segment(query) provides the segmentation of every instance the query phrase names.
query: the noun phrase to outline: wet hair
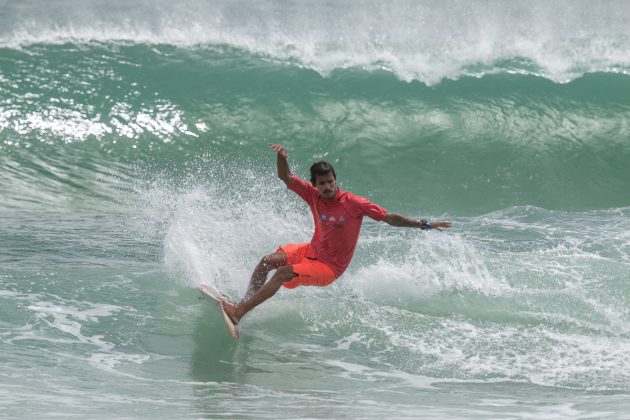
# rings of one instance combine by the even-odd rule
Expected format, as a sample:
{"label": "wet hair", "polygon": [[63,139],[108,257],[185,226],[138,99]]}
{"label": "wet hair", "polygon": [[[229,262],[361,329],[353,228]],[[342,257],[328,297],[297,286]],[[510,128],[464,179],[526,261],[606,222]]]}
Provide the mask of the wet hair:
{"label": "wet hair", "polygon": [[315,187],[316,181],[317,176],[323,176],[327,175],[332,172],[334,178],[336,181],[336,174],[334,169],[332,165],[324,161],[320,161],[313,164],[310,169],[311,178],[311,182]]}

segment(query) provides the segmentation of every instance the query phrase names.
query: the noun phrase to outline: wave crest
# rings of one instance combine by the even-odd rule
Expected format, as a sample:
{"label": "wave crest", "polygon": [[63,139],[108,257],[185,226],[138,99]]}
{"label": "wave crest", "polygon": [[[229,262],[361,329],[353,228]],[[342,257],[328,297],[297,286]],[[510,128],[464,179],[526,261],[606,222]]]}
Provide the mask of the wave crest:
{"label": "wave crest", "polygon": [[446,78],[502,72],[535,74],[559,82],[568,82],[588,72],[611,72],[628,74],[630,70],[630,6],[624,1],[592,2],[504,2],[494,1],[477,4],[454,0],[440,3],[403,1],[394,6],[372,1],[348,4],[340,2],[308,3],[265,1],[244,3],[227,1],[204,2],[188,1],[175,5],[165,1],[152,2],[151,6],[138,2],[108,2],[106,6],[97,1],[55,1],[54,8],[33,3],[5,5],[0,22],[0,45],[12,47],[43,43],[124,41],[133,43],[168,44],[183,46],[224,45],[244,50],[277,60],[293,62],[327,75],[337,69],[357,68],[391,71],[404,81],[417,80],[433,85]]}

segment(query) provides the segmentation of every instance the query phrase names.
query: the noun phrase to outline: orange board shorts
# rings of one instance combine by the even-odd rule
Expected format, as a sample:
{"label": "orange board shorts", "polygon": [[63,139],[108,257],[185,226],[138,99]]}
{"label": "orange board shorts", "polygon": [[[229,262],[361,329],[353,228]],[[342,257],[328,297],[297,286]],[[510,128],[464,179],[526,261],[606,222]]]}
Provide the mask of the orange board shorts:
{"label": "orange board shorts", "polygon": [[284,251],[286,258],[286,264],[292,266],[293,271],[296,275],[292,280],[282,283],[285,288],[295,288],[299,286],[326,286],[332,283],[336,278],[332,269],[327,265],[317,260],[310,244],[289,244],[279,247],[276,252]]}

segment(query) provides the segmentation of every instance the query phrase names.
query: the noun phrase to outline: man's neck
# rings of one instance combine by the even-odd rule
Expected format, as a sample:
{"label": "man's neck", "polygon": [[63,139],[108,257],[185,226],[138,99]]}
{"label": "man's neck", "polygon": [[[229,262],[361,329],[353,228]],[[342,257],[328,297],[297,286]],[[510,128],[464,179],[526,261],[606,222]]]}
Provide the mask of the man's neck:
{"label": "man's neck", "polygon": [[327,202],[329,202],[333,201],[338,198],[339,195],[341,191],[339,187],[337,187],[335,194],[334,193],[333,197],[329,198],[322,196],[323,200]]}

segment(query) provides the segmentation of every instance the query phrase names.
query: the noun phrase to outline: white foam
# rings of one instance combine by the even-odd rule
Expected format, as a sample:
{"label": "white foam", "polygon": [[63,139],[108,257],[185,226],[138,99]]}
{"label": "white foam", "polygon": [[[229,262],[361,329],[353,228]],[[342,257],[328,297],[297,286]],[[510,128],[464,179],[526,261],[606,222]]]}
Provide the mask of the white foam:
{"label": "white foam", "polygon": [[542,325],[529,327],[514,327],[503,324],[476,324],[462,320],[443,319],[433,326],[414,316],[421,325],[409,329],[409,322],[399,319],[406,329],[392,329],[383,322],[370,318],[371,329],[381,329],[391,347],[388,351],[397,360],[406,360],[407,368],[433,376],[445,375],[454,379],[489,381],[497,380],[524,381],[545,386],[556,386],[580,389],[605,390],[627,390],[629,378],[630,359],[627,339],[618,337],[592,336],[569,332],[560,332]]}
{"label": "white foam", "polygon": [[[477,251],[474,246],[458,235],[449,233],[433,232],[413,238],[407,237],[401,233],[400,237],[392,236],[378,245],[379,251],[376,258],[370,262],[355,264],[344,276],[343,284],[353,288],[365,297],[372,298],[385,299],[390,302],[402,299],[428,297],[439,292],[463,290],[489,295],[502,294],[510,289],[505,280],[487,268],[485,256]],[[365,247],[365,243],[359,242],[359,248]]]}
{"label": "white foam", "polygon": [[[285,189],[283,184],[272,175],[260,176],[246,169],[229,169],[227,179],[220,163],[198,162],[199,166],[207,166],[210,173],[209,180],[190,179],[181,187],[168,186],[172,181],[161,179],[140,193],[143,198],[141,209],[146,209],[146,227],[162,231],[164,236],[164,260],[168,272],[185,285],[194,286],[201,282],[207,282],[236,298],[244,294],[254,267],[263,256],[273,252],[280,244],[308,242],[312,234],[312,219],[309,211],[301,201]],[[484,258],[466,240],[456,235],[438,232],[408,237],[403,230],[393,230],[387,227],[389,234],[383,237],[368,226],[360,239],[355,260],[341,282],[343,287],[358,289],[361,295],[397,300],[401,296],[426,296],[446,290],[467,290],[489,295],[504,293],[509,288],[501,277],[491,273],[485,265]],[[252,163],[242,163],[245,168]]]}
{"label": "white foam", "polygon": [[140,193],[142,198],[141,210],[146,209],[143,229],[155,229],[163,237],[165,266],[172,277],[189,286],[195,286],[202,281],[208,283],[236,298],[240,298],[247,288],[252,271],[263,256],[272,253],[282,244],[306,242],[310,239],[312,222],[310,215],[286,189],[280,180],[269,174],[262,176],[247,169],[224,168],[219,162],[211,162],[201,159],[198,164],[206,173],[203,177],[185,180],[182,185],[173,186],[171,181],[162,179]]}
{"label": "white foam", "polygon": [[134,312],[133,308],[126,308],[115,305],[63,300],[55,296],[46,296],[39,294],[16,294],[11,299],[23,302],[26,309],[31,311],[34,321],[19,328],[14,328],[6,337],[9,342],[25,340],[43,341],[60,344],[84,344],[103,351],[110,351],[114,345],[106,341],[102,335],[88,335],[83,332],[84,324],[98,322],[100,318],[107,318],[120,311]]}
{"label": "white foam", "polygon": [[209,2],[193,0],[174,3],[163,0],[147,4],[139,2],[108,2],[106,7],[95,1],[63,1],[48,5],[5,6],[5,19],[0,21],[0,45],[10,46],[40,43],[76,41],[80,42],[121,40],[126,42],[185,45],[226,45],[285,61],[291,61],[327,74],[336,69],[356,67],[371,70],[386,69],[404,80],[416,79],[432,84],[446,78],[455,78],[464,74],[481,75],[498,71],[535,73],[563,83],[588,72],[599,71],[628,73],[630,69],[630,30],[627,23],[630,19],[630,8],[624,0],[601,2],[579,1],[492,1],[473,3],[457,0],[433,2],[400,1],[395,4],[384,4],[375,0],[360,2],[283,2],[270,0],[244,3],[225,0]]}
{"label": "white foam", "polygon": [[121,364],[126,364],[130,363],[141,364],[152,358],[148,355],[132,354],[108,351],[103,353],[100,352],[92,353],[88,359],[89,363],[96,368],[110,372],[115,372],[116,367]]}

